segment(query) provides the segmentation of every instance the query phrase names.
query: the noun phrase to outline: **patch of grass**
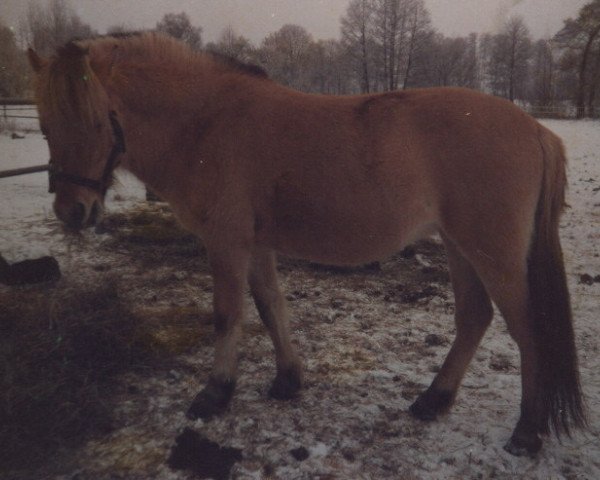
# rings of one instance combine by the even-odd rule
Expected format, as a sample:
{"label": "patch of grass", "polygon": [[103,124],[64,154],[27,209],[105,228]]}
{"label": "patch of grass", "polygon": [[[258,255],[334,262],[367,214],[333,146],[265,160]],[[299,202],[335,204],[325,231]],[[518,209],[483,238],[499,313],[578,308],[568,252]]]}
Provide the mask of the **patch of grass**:
{"label": "patch of grass", "polygon": [[206,313],[199,323],[199,315],[197,307],[168,307],[166,308],[143,308],[135,311],[136,316],[145,319],[137,332],[138,341],[148,350],[158,355],[175,355],[184,353],[205,343],[212,338],[213,328],[211,321],[213,315]]}
{"label": "patch of grass", "polygon": [[[120,298],[117,282],[105,277],[100,285],[67,285],[0,291],[0,446],[0,471],[16,471],[46,462],[61,448],[79,444],[89,435],[111,431],[111,394],[115,386],[114,377],[123,372],[141,367],[170,368],[165,361],[168,354],[183,350],[181,339],[191,337],[190,319],[161,330],[145,323],[144,315],[133,314]],[[153,334],[169,347],[157,348],[158,340],[148,340]],[[185,348],[191,347],[192,338],[185,342]],[[166,341],[164,337],[179,339]]]}
{"label": "patch of grass", "polygon": [[150,225],[136,226],[131,228],[128,232],[124,233],[120,238],[123,241],[140,245],[154,245],[163,246],[177,244],[182,245],[187,244],[191,244],[195,245],[196,239],[194,235],[184,232],[172,227],[165,228],[165,225],[154,225]]}
{"label": "patch of grass", "polygon": [[125,212],[112,214],[105,217],[100,228],[112,236],[111,246],[117,245],[121,248],[126,248],[141,256],[149,255],[155,263],[157,258],[166,258],[172,255],[185,258],[191,258],[200,256],[203,250],[198,238],[193,234],[183,229],[167,205],[163,204],[144,204]]}
{"label": "patch of grass", "polygon": [[351,348],[340,348],[336,353],[334,362],[324,359],[319,361],[319,364],[316,370],[318,374],[329,376],[344,374],[355,374],[362,371],[371,371],[377,364],[376,359],[372,353],[360,348],[349,347]]}
{"label": "patch of grass", "polygon": [[168,206],[156,204],[143,204],[134,209],[121,213],[110,214],[103,221],[103,228],[114,235],[117,240],[142,245],[166,245],[172,243],[196,243],[196,237],[181,227]]}

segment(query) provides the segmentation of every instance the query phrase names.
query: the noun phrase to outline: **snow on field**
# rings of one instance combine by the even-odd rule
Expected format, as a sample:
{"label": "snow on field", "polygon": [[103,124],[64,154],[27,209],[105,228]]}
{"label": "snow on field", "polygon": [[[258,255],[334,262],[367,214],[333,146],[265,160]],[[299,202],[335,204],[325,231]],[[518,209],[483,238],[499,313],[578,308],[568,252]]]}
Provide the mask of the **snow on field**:
{"label": "snow on field", "polygon": [[[266,399],[265,388],[273,372],[272,349],[265,334],[246,335],[242,355],[246,358],[240,368],[240,384],[229,413],[208,423],[186,421],[183,411],[208,374],[212,349],[204,346],[189,361],[192,372],[175,372],[168,378],[127,378],[139,393],[123,400],[120,414],[124,421],[122,427],[105,437],[93,440],[73,454],[78,459],[78,469],[59,478],[155,478],[176,479],[193,478],[184,472],[172,471],[164,464],[175,437],[187,425],[220,444],[242,449],[244,459],[233,467],[232,478],[330,479],[403,478],[428,479],[459,478],[600,479],[600,282],[580,281],[600,275],[600,122],[585,121],[543,121],[566,143],[569,160],[569,208],[563,217],[561,232],[572,297],[583,386],[590,413],[590,432],[560,442],[550,437],[536,459],[514,458],[501,449],[518,416],[519,378],[517,353],[502,321],[496,318],[474,360],[452,412],[433,424],[424,424],[410,418],[405,411],[420,390],[428,384],[447,350],[447,343],[434,347],[423,342],[431,332],[452,339],[452,298],[447,284],[433,284],[441,293],[432,300],[416,305],[400,305],[382,298],[390,287],[405,279],[392,278],[385,264],[381,275],[334,276],[286,266],[280,273],[290,301],[295,341],[305,362],[308,387],[298,401],[283,404]],[[53,217],[45,173],[0,180],[0,253],[11,262],[48,254],[56,255],[65,275],[100,275],[91,269],[102,235],[86,234],[87,242],[72,249],[65,246],[63,234]],[[158,271],[143,271],[122,261],[122,277],[132,298],[146,299],[167,289],[170,303],[187,297],[205,312],[210,309],[209,275],[177,270],[163,260],[159,276],[170,279],[168,285],[155,280]],[[15,140],[0,134],[0,170],[47,162],[48,152],[40,133],[28,133],[25,139]],[[143,199],[143,187],[126,174],[117,188],[109,194],[108,210],[126,209]],[[289,451],[304,446],[310,456],[304,461],[295,460]],[[250,324],[256,324],[256,313],[250,313]]]}
{"label": "snow on field", "polygon": [[[52,196],[48,192],[48,175],[44,172],[0,179],[0,221],[3,227],[0,231],[0,253],[10,262],[51,254],[55,248],[61,250],[61,235],[51,235],[61,230],[52,213]],[[0,134],[0,171],[44,164],[48,162],[49,156],[47,145],[41,133],[37,132],[24,133],[25,139],[13,139],[7,134]],[[118,176],[115,186],[108,195],[107,204],[108,209],[126,208],[135,202],[143,199],[145,194],[143,187],[134,177],[126,172],[121,172]],[[25,231],[28,235],[37,235],[42,241],[27,241],[24,237]]]}

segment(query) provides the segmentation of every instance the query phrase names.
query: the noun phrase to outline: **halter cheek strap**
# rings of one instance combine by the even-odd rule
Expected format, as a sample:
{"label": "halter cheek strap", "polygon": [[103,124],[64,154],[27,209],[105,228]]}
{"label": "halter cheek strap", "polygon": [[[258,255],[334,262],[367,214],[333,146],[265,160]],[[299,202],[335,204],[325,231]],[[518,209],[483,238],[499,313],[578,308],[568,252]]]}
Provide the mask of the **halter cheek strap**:
{"label": "halter cheek strap", "polygon": [[49,175],[49,193],[55,193],[56,182],[60,181],[73,184],[87,188],[99,193],[104,197],[109,186],[112,174],[117,165],[117,159],[120,154],[126,153],[126,149],[123,131],[116,117],[116,112],[110,110],[109,119],[115,140],[108,157],[102,176],[100,180],[96,180],[81,176],[64,172],[56,169],[53,164],[52,159],[50,160]]}

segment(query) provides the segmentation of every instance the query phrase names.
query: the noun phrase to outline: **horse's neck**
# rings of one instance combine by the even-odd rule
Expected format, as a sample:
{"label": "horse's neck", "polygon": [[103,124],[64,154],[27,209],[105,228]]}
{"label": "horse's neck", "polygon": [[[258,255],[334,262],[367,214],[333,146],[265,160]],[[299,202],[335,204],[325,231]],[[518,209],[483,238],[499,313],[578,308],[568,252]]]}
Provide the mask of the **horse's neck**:
{"label": "horse's neck", "polygon": [[125,65],[108,79],[107,87],[127,109],[134,111],[160,114],[169,111],[187,110],[195,104],[203,101],[202,96],[210,98],[212,89],[215,84],[210,75],[199,67],[187,69],[175,65],[171,70],[170,65],[152,64],[141,66],[136,66]]}
{"label": "horse's neck", "polygon": [[173,188],[171,176],[177,169],[179,163],[187,160],[177,153],[183,140],[181,131],[189,129],[189,121],[201,122],[203,115],[210,115],[209,100],[211,93],[211,82],[202,78],[192,69],[179,75],[174,75],[162,66],[151,64],[144,68],[116,70],[113,75],[116,80],[107,82],[107,89],[117,111],[123,128],[127,151],[123,159],[123,166],[142,181],[160,194]]}

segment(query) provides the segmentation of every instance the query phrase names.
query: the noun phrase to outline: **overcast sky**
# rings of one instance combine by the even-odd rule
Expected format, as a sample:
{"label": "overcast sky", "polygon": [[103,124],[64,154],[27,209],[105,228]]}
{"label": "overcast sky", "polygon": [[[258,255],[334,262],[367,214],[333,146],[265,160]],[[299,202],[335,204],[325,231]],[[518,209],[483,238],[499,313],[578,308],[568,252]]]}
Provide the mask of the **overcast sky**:
{"label": "overcast sky", "polygon": [[[239,33],[258,43],[269,33],[277,30],[286,23],[295,23],[304,27],[316,38],[339,38],[339,19],[344,13],[350,0],[70,0],[71,4],[83,20],[102,33],[110,26],[124,24],[133,29],[152,28],[165,13],[186,11],[194,24],[203,28],[205,42],[215,40],[224,27],[230,25]],[[466,35],[472,32],[494,32],[510,15],[520,15],[524,17],[534,37],[550,37],[560,29],[565,18],[577,16],[580,8],[591,0],[425,0],[432,17],[434,28],[448,36]],[[20,18],[27,9],[28,0],[0,0],[0,22],[17,29]],[[42,4],[47,0],[36,0]]]}

